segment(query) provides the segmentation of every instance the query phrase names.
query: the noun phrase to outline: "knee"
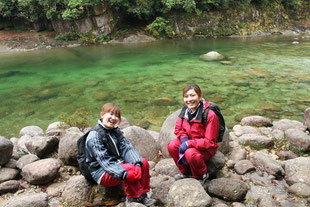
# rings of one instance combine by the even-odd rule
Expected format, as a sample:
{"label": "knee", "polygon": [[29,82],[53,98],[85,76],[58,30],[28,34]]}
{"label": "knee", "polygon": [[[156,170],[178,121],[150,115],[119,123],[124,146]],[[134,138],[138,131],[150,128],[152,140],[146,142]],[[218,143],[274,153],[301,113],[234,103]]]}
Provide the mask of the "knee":
{"label": "knee", "polygon": [[142,158],[143,165],[141,166],[145,169],[149,169],[149,164],[147,160],[148,159]]}
{"label": "knee", "polygon": [[167,146],[167,148],[169,152],[178,151],[180,145],[180,141],[177,139],[173,139],[175,140],[170,141]]}
{"label": "knee", "polygon": [[201,159],[201,154],[194,148],[190,148],[186,150],[184,154],[186,159],[189,163],[192,163],[193,161],[197,161]]}

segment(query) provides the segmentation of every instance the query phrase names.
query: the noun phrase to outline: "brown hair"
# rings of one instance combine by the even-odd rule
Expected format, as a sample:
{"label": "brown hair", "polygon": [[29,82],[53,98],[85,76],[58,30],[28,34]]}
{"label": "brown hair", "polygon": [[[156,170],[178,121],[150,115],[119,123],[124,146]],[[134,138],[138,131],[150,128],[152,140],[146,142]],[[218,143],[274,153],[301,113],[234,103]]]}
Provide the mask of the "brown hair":
{"label": "brown hair", "polygon": [[102,108],[102,112],[103,114],[111,112],[117,117],[119,118],[119,122],[121,122],[121,114],[120,107],[117,105],[113,103],[108,103],[104,104]]}
{"label": "brown hair", "polygon": [[187,92],[192,89],[194,89],[194,90],[200,98],[202,98],[202,94],[201,90],[199,86],[195,84],[192,84],[188,85],[183,88],[183,98]]}

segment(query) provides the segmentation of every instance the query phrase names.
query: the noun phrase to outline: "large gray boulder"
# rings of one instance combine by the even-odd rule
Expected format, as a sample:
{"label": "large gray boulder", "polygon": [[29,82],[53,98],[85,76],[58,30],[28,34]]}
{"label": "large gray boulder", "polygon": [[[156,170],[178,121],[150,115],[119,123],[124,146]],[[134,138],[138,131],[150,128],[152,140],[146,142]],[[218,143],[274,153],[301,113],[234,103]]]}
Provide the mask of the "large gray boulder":
{"label": "large gray boulder", "polygon": [[28,164],[32,163],[39,160],[39,157],[33,154],[28,154],[23,156],[17,161],[18,162],[16,164],[17,168],[21,169]]}
{"label": "large gray boulder", "polygon": [[208,161],[206,163],[207,167],[207,171],[209,174],[210,175],[215,175],[218,171],[224,167],[225,163],[225,157],[223,153],[221,151],[217,150],[216,154]]}
{"label": "large gray boulder", "polygon": [[59,139],[55,136],[51,136],[47,137],[43,136],[34,136],[33,139],[30,140],[25,142],[25,145],[27,149],[30,153],[34,154],[41,158],[43,158],[43,156],[56,150],[58,145]]}
{"label": "large gray boulder", "polygon": [[87,181],[82,175],[78,176],[75,176],[70,178],[67,182],[67,184],[62,194],[62,200],[70,206],[84,206],[85,201],[86,202],[92,202],[92,188]]}
{"label": "large gray boulder", "polygon": [[263,136],[264,135],[249,134],[245,134],[238,138],[238,140],[239,144],[245,146],[250,146],[256,148],[267,148],[273,145],[274,143],[271,137]]}
{"label": "large gray boulder", "polygon": [[4,182],[0,184],[0,195],[7,193],[13,193],[17,191],[19,189],[20,185],[20,181],[14,180],[10,180],[5,182]]}
{"label": "large gray boulder", "polygon": [[285,179],[289,185],[292,185],[296,183],[304,183],[308,185],[310,185],[310,175],[309,177],[310,171],[310,157],[301,157],[297,158],[286,161],[284,169],[285,169]]}
{"label": "large gray boulder", "polygon": [[2,183],[6,181],[15,179],[18,176],[19,172],[17,169],[7,168],[3,167],[5,168],[0,168],[0,183]]}
{"label": "large gray boulder", "polygon": [[27,165],[22,168],[22,173],[21,173],[24,179],[28,182],[32,184],[46,184],[50,182],[55,179],[58,174],[58,171],[61,166],[60,160],[52,158],[47,158],[49,159],[44,159],[31,163]]}
{"label": "large gray boulder", "polygon": [[67,129],[64,134],[60,137],[58,152],[58,158],[66,165],[78,165],[77,160],[77,140],[84,134],[76,127],[72,127],[68,129]]}
{"label": "large gray boulder", "polygon": [[54,122],[50,124],[49,124],[46,130],[46,135],[49,136],[54,136],[58,137],[65,129],[69,127],[69,125],[68,125],[63,122]]}
{"label": "large gray boulder", "polygon": [[175,126],[179,113],[180,115],[181,110],[181,109],[177,111],[168,116],[168,117],[164,122],[162,126],[160,131],[159,138],[160,149],[162,153],[163,156],[167,158],[168,157],[170,157],[169,152],[168,154],[167,146],[170,141],[176,138],[176,136],[174,133]]}
{"label": "large gray boulder", "polygon": [[13,152],[13,146],[14,146],[12,142],[4,137],[2,136],[0,136],[0,166],[2,166],[9,161],[12,156]]}
{"label": "large gray boulder", "polygon": [[285,131],[285,134],[288,139],[289,143],[294,146],[303,151],[309,151],[310,149],[310,135],[309,135],[303,131],[299,129],[289,129]]}
{"label": "large gray boulder", "polygon": [[32,142],[33,141],[33,137],[27,134],[26,134],[22,136],[18,139],[17,144],[16,151],[17,149],[17,154],[20,156],[27,154],[29,154],[30,153],[25,144],[28,142]]}
{"label": "large gray boulder", "polygon": [[195,179],[191,178],[185,178],[187,179],[182,179],[175,182],[170,188],[168,194],[168,206],[174,207],[172,206],[178,207],[182,206],[183,207],[202,207],[211,206],[212,202],[212,198],[208,195],[200,183],[200,182]]}
{"label": "large gray boulder", "polygon": [[289,187],[289,192],[293,193],[299,196],[306,197],[310,197],[310,185],[308,185],[304,183],[297,183],[293,184],[293,185]]}
{"label": "large gray boulder", "polygon": [[283,168],[281,164],[272,158],[269,154],[260,151],[256,151],[258,152],[255,152],[250,155],[252,163],[253,163],[256,168],[263,172],[267,172],[270,175],[272,175],[278,178],[279,178],[283,177],[285,173]]}
{"label": "large gray boulder", "polygon": [[210,181],[207,185],[207,192],[216,196],[219,197],[223,198],[224,200],[235,201],[239,201],[243,200],[246,195],[248,188],[246,184],[242,181],[237,179],[227,178],[218,178]]}
{"label": "large gray boulder", "polygon": [[46,193],[24,193],[26,194],[22,194],[15,196],[8,200],[4,206],[5,207],[48,207],[48,197]]}
{"label": "large gray boulder", "polygon": [[251,126],[246,126],[236,125],[233,127],[233,131],[235,132],[235,135],[239,137],[245,134],[252,134],[261,135],[260,130],[258,128]]}
{"label": "large gray boulder", "polygon": [[141,157],[143,157],[150,161],[154,159],[158,156],[158,149],[156,146],[157,144],[154,138],[150,135],[148,131],[140,127],[136,126],[132,126],[128,127],[123,130],[124,134],[124,135],[132,144],[139,153]]}
{"label": "large gray boulder", "polygon": [[177,174],[179,173],[179,171],[174,162],[172,158],[166,158],[168,159],[163,159],[158,162],[155,166],[155,171],[157,174],[166,175],[173,177]]}
{"label": "large gray boulder", "polygon": [[310,108],[307,108],[304,112],[304,123],[303,123],[310,131]]}
{"label": "large gray boulder", "polygon": [[152,190],[152,198],[157,200],[159,203],[163,204],[167,204],[168,202],[168,193],[170,188],[175,181],[175,179],[169,176],[165,175],[158,175],[160,176],[151,177],[150,181],[150,185]]}
{"label": "large gray boulder", "polygon": [[130,126],[130,122],[127,118],[122,116],[121,119],[121,121],[118,125],[121,130],[122,130]]}
{"label": "large gray boulder", "polygon": [[287,129],[296,128],[294,129],[299,129],[303,131],[304,131],[306,130],[306,126],[302,125],[304,124],[300,122],[299,121],[286,119],[281,119],[283,120],[273,122],[273,130],[275,129],[279,129],[283,131],[286,131]]}
{"label": "large gray boulder", "polygon": [[25,135],[28,135],[32,137],[35,136],[43,136],[44,134],[44,132],[40,127],[36,126],[27,126],[25,127],[20,130],[19,137],[21,137]]}
{"label": "large gray boulder", "polygon": [[247,116],[249,117],[245,117],[241,120],[241,124],[244,125],[259,127],[267,127],[272,126],[272,123],[270,119],[262,117],[263,116]]}

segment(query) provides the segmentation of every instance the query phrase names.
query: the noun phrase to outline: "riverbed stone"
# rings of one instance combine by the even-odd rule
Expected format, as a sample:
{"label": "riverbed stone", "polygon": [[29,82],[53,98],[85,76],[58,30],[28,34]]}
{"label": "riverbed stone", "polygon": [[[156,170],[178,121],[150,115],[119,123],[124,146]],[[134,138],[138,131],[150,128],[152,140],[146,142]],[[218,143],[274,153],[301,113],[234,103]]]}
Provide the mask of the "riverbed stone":
{"label": "riverbed stone", "polygon": [[267,172],[270,175],[272,175],[276,177],[276,178],[280,178],[284,176],[285,173],[284,170],[279,162],[275,160],[268,154],[264,152],[259,151],[252,153],[250,156],[252,162],[256,168],[263,172]]}
{"label": "riverbed stone", "polygon": [[207,172],[212,176],[214,175],[225,166],[225,162],[226,160],[224,154],[218,150],[217,150],[216,154],[209,160],[206,162],[207,168]]}
{"label": "riverbed stone", "polygon": [[44,132],[40,127],[36,126],[27,126],[25,127],[20,130],[19,137],[21,137],[25,135],[28,135],[32,137],[35,136],[43,136],[44,134]]}
{"label": "riverbed stone", "polygon": [[285,131],[289,129],[296,128],[294,129],[299,129],[303,131],[307,130],[306,129],[306,126],[302,125],[304,124],[296,120],[282,119],[283,120],[275,121],[273,123],[273,131],[274,129],[278,129],[284,131]]}
{"label": "riverbed stone", "polygon": [[229,153],[230,149],[230,144],[229,144],[231,137],[230,139],[230,134],[228,129],[226,127],[225,133],[224,131],[223,139],[222,141],[218,143],[218,150],[224,154],[225,154]]}
{"label": "riverbed stone", "polygon": [[67,182],[66,186],[62,194],[62,200],[68,204],[70,206],[84,206],[85,201],[86,202],[92,202],[93,196],[91,192],[92,192],[92,187],[82,175],[78,175],[80,176],[74,176],[70,178]]}
{"label": "riverbed stone", "polygon": [[179,115],[181,111],[181,109],[179,109],[167,117],[167,118],[164,122],[161,128],[159,136],[160,147],[162,154],[165,158],[170,157],[169,152],[168,154],[167,146],[170,141],[176,138],[176,135],[174,134],[175,124]]}
{"label": "riverbed stone", "polygon": [[285,169],[285,178],[286,182],[290,185],[292,185],[295,183],[304,183],[308,185],[310,185],[310,175],[309,177],[310,171],[310,157],[300,157],[286,161],[284,169]]}
{"label": "riverbed stone", "polygon": [[61,182],[59,183],[53,183],[47,187],[46,192],[49,195],[47,196],[56,197],[60,197],[65,188],[67,183],[65,182]]}
{"label": "riverbed stone", "polygon": [[223,60],[225,57],[219,53],[215,51],[211,51],[207,53],[200,56],[201,59],[207,61],[212,61]]}
{"label": "riverbed stone", "polygon": [[43,158],[43,156],[56,150],[58,145],[59,139],[55,136],[47,136],[49,137],[43,136],[34,136],[32,140],[30,141],[25,142],[25,145],[27,149],[30,153],[34,154],[41,158]]}
{"label": "riverbed stone", "polygon": [[15,137],[13,137],[9,140],[13,143],[13,149],[12,158],[16,160],[18,160],[23,154],[23,152],[22,154],[20,150],[19,152],[19,148],[18,143],[19,139]]}
{"label": "riverbed stone", "polygon": [[187,179],[182,179],[175,182],[170,188],[168,194],[168,206],[174,207],[172,206],[179,207],[179,206],[186,207],[194,207],[192,206],[200,207],[211,206],[212,202],[212,198],[208,195],[200,183],[200,182],[195,179],[191,178],[185,178]]}
{"label": "riverbed stone", "polygon": [[255,169],[254,165],[250,162],[252,161],[246,160],[241,160],[237,162],[236,163],[234,166],[235,171],[239,174],[242,175],[254,170],[255,170]]}
{"label": "riverbed stone", "polygon": [[236,136],[240,137],[241,136],[245,134],[252,134],[261,135],[261,133],[259,129],[251,126],[247,126],[235,125],[233,128],[234,131]]}
{"label": "riverbed stone", "polygon": [[245,125],[259,127],[268,127],[272,126],[272,123],[270,119],[260,116],[250,116],[242,118],[241,123],[241,125]]}
{"label": "riverbed stone", "polygon": [[155,140],[148,132],[148,131],[140,127],[136,126],[131,126],[126,128],[122,131],[124,132],[124,136],[129,140],[138,152],[140,156],[145,158],[148,160],[152,160],[156,158],[158,154],[158,148],[153,146],[156,146],[157,144]]}
{"label": "riverbed stone", "polygon": [[4,137],[2,136],[0,136],[0,166],[2,166],[8,162],[11,158],[13,153],[13,146],[14,146],[12,142]]}
{"label": "riverbed stone", "polygon": [[283,139],[285,137],[284,132],[284,131],[277,129],[273,129],[271,133],[273,138],[275,138],[279,140]]}
{"label": "riverbed stone", "polygon": [[21,194],[13,197],[6,202],[5,207],[48,207],[48,197],[46,193],[24,193],[26,194]]}
{"label": "riverbed stone", "polygon": [[58,171],[61,165],[60,161],[58,159],[50,158],[46,158],[48,159],[44,159],[28,164],[22,168],[22,173],[21,173],[24,179],[31,184],[45,184],[55,179],[58,174]]}
{"label": "riverbed stone", "polygon": [[18,139],[17,148],[17,150],[19,155],[29,154],[30,153],[25,144],[27,142],[32,142],[33,138],[33,137],[27,134],[26,134],[22,136]]}
{"label": "riverbed stone", "polygon": [[256,148],[267,148],[273,145],[274,143],[272,139],[272,138],[266,136],[254,134],[245,134],[241,136],[238,139],[239,144],[243,145],[244,146],[250,146]]}
{"label": "riverbed stone", "polygon": [[173,177],[177,174],[179,173],[179,171],[175,164],[173,159],[171,158],[166,158],[168,159],[163,159],[161,160],[156,164],[154,169],[157,174],[167,175]]}
{"label": "riverbed stone", "polygon": [[294,159],[298,157],[294,152],[290,151],[279,151],[281,152],[277,152],[276,155],[280,158],[278,159],[283,160]]}
{"label": "riverbed stone", "polygon": [[64,128],[69,128],[69,125],[65,124],[67,123],[61,122],[54,122],[50,124],[49,124],[46,130],[46,135],[49,136],[54,136],[59,137],[61,133],[66,129]]}
{"label": "riverbed stone", "polygon": [[228,178],[218,178],[210,181],[207,185],[207,192],[216,196],[225,199],[223,200],[235,201],[239,201],[243,200],[248,190],[248,188],[246,184],[242,181],[238,179]]}
{"label": "riverbed stone", "polygon": [[0,195],[7,193],[13,193],[17,191],[19,189],[20,185],[20,181],[14,180],[10,180],[6,181],[2,183],[0,183]]}
{"label": "riverbed stone", "polygon": [[304,111],[304,124],[310,131],[310,107],[308,108]]}
{"label": "riverbed stone", "polygon": [[130,122],[127,118],[122,116],[121,119],[121,121],[118,125],[121,130],[122,130],[130,126]]}
{"label": "riverbed stone", "polygon": [[7,168],[3,167],[5,168],[0,168],[0,183],[2,183],[9,180],[13,180],[17,178],[16,177],[19,175],[19,171],[17,169]]}
{"label": "riverbed stone", "polygon": [[303,131],[299,129],[289,129],[285,131],[285,134],[288,139],[289,143],[294,146],[303,151],[309,151],[310,149],[310,135],[309,135]]}
{"label": "riverbed stone", "polygon": [[3,166],[9,168],[14,168],[12,169],[17,168],[17,161],[14,159],[10,159],[9,162],[8,162]]}
{"label": "riverbed stone", "polygon": [[17,162],[16,164],[17,168],[21,169],[28,164],[32,163],[39,160],[40,158],[37,156],[33,154],[29,154],[22,156]]}
{"label": "riverbed stone", "polygon": [[169,176],[165,175],[158,175],[160,176],[151,177],[150,181],[150,185],[152,190],[152,198],[157,200],[159,203],[163,204],[167,204],[168,202],[168,193],[170,188],[175,181],[175,179]]}
{"label": "riverbed stone", "polygon": [[306,197],[310,197],[310,185],[308,185],[304,183],[295,183],[289,187],[289,192],[293,193],[299,196]]}
{"label": "riverbed stone", "polygon": [[58,148],[58,158],[66,165],[78,165],[77,160],[77,140],[84,134],[76,127],[71,127],[65,131],[63,135],[61,135]]}
{"label": "riverbed stone", "polygon": [[247,151],[245,149],[241,148],[234,148],[230,154],[229,158],[232,160],[237,161],[243,160],[247,158]]}

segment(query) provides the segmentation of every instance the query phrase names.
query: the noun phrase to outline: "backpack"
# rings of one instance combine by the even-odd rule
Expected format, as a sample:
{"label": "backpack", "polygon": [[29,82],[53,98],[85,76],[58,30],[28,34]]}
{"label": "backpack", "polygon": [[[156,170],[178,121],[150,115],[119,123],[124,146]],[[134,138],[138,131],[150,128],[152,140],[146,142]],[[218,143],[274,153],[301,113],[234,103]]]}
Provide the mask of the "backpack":
{"label": "backpack", "polygon": [[77,143],[78,151],[77,159],[79,166],[80,171],[81,173],[90,184],[96,184],[96,183],[93,179],[90,172],[91,172],[90,167],[87,163],[86,160],[86,150],[85,146],[87,137],[90,131],[95,130],[93,129],[90,130],[78,139]]}
{"label": "backpack", "polygon": [[202,120],[203,125],[206,126],[207,121],[208,113],[210,109],[217,115],[219,122],[219,131],[217,139],[217,142],[221,142],[223,139],[223,138],[225,131],[226,128],[224,119],[223,115],[222,115],[219,107],[216,103],[210,102],[209,101],[210,105],[203,113]]}

